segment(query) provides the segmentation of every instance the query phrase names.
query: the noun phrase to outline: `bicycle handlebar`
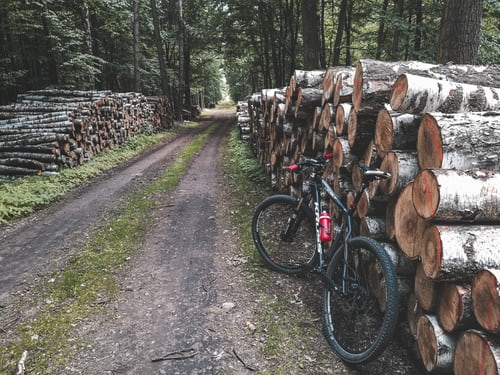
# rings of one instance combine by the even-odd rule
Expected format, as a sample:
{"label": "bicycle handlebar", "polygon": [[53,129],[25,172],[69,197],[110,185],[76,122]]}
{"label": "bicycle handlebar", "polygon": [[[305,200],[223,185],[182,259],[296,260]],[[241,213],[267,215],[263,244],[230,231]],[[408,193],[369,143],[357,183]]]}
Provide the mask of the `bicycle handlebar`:
{"label": "bicycle handlebar", "polygon": [[[325,166],[328,161],[333,158],[333,153],[329,153],[319,157],[317,159],[311,158],[304,158],[301,162],[293,164],[288,166],[282,168],[291,172],[299,172],[303,167],[311,166],[320,168]],[[357,163],[359,167],[363,172],[363,178],[368,181],[384,179],[387,179],[391,177],[391,174],[380,170],[371,168],[362,162]]]}

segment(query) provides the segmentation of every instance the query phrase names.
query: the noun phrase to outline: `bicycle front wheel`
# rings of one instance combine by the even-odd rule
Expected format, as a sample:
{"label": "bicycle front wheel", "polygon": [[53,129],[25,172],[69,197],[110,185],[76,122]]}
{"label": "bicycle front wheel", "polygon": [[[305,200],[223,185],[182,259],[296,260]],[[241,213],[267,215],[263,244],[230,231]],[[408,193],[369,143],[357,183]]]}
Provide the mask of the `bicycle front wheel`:
{"label": "bicycle front wheel", "polygon": [[323,320],[325,333],[328,343],[343,360],[350,363],[359,364],[368,362],[376,358],[385,350],[393,335],[397,324],[399,299],[396,275],[392,264],[388,255],[379,243],[368,237],[354,237],[348,243],[348,265],[344,267],[345,262],[343,247],[336,252],[329,264],[327,271],[327,277],[331,285],[326,285],[323,296]]}
{"label": "bicycle front wheel", "polygon": [[299,199],[286,195],[275,195],[265,199],[256,208],[252,221],[252,234],[255,246],[265,263],[271,268],[276,271],[289,274],[300,274],[306,272],[316,261],[317,257],[316,234],[314,214],[306,204],[299,207]]}

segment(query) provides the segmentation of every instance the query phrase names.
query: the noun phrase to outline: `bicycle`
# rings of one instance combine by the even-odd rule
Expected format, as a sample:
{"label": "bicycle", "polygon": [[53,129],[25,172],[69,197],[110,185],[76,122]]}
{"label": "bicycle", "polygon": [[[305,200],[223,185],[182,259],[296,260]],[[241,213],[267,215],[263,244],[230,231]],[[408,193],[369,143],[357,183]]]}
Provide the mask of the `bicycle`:
{"label": "bicycle", "polygon": [[[305,172],[305,186],[299,197],[282,194],[273,195],[263,200],[256,208],[252,221],[252,234],[255,246],[265,263],[272,269],[282,273],[298,275],[310,272],[320,275],[324,283],[322,320],[327,341],[336,353],[346,362],[356,364],[372,361],[384,351],[393,336],[397,322],[399,299],[396,275],[390,257],[379,243],[372,238],[354,235],[354,213],[364,191],[373,180],[390,178],[390,174],[359,163],[362,173],[362,183],[351,205],[347,207],[323,176],[325,166],[332,154],[314,158],[304,158],[297,163],[284,168],[291,172]],[[340,221],[332,234],[325,216],[326,212],[322,205],[322,195],[328,197],[341,212]]]}

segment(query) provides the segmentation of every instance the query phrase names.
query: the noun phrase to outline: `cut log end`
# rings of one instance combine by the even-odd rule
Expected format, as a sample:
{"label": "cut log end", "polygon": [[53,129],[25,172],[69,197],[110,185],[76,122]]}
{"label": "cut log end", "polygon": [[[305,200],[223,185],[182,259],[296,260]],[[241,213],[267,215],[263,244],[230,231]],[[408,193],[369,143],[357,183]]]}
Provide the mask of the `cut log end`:
{"label": "cut log end", "polygon": [[405,255],[411,259],[416,259],[419,257],[421,250],[419,244],[421,237],[426,225],[424,220],[418,216],[413,205],[412,196],[413,182],[410,182],[403,188],[398,197],[394,213],[394,226],[396,239],[398,244]]}
{"label": "cut log end", "polygon": [[438,279],[440,275],[441,262],[442,258],[442,244],[439,231],[437,227],[433,225],[429,225],[423,233],[423,236],[421,244],[421,250],[420,255],[423,266],[424,271],[427,276],[432,279]]}
{"label": "cut log end", "polygon": [[406,75],[403,74],[398,77],[393,85],[391,94],[390,103],[392,110],[398,111],[405,99],[408,88],[408,83]]}
{"label": "cut log end", "polygon": [[397,184],[399,172],[399,163],[396,154],[392,152],[388,152],[383,159],[380,168],[382,171],[390,173],[391,177],[389,179],[380,181],[379,187],[385,195],[392,195],[394,192]]}
{"label": "cut log end", "polygon": [[443,161],[443,144],[440,130],[436,120],[429,114],[425,114],[422,118],[419,128],[417,141],[418,161],[421,169],[432,168],[440,168]]}
{"label": "cut log end", "polygon": [[381,159],[391,150],[393,141],[393,124],[391,116],[387,109],[381,109],[377,116],[375,132],[374,139],[377,153]]}
{"label": "cut log end", "polygon": [[437,311],[437,314],[440,326],[447,332],[451,332],[456,328],[459,321],[463,315],[463,305],[461,295],[461,293],[465,293],[464,288],[453,283],[446,282],[439,285],[439,299]]}
{"label": "cut log end", "polygon": [[484,374],[498,374],[500,370],[499,365],[500,358],[499,354],[500,346],[497,339],[492,339],[480,332],[475,330],[468,330],[461,335],[456,346],[453,370],[455,375]]}
{"label": "cut log end", "polygon": [[500,332],[500,294],[499,290],[500,286],[498,278],[500,275],[500,271],[494,270],[485,270],[479,271],[474,277],[472,285],[472,301],[474,313],[479,324],[487,331],[492,333],[496,333]]}
{"label": "cut log end", "polygon": [[352,98],[352,102],[353,106],[356,110],[360,108],[362,100],[363,90],[363,69],[362,62],[358,61],[354,75],[353,87]]}
{"label": "cut log end", "polygon": [[423,170],[415,177],[413,192],[413,201],[416,211],[423,219],[431,219],[435,214],[439,205],[440,197],[440,191],[436,177],[430,170]]}
{"label": "cut log end", "polygon": [[417,323],[417,340],[420,357],[427,371],[432,371],[437,363],[438,347],[436,339],[436,334],[432,323],[427,315],[422,315],[419,319]]}

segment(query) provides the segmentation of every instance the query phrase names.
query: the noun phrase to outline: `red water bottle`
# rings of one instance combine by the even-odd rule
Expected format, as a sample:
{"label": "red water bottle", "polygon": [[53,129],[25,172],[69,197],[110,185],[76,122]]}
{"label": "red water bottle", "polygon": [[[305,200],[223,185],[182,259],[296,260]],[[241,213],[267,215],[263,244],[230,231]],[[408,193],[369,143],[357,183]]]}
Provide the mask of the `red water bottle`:
{"label": "red water bottle", "polygon": [[322,210],[324,211],[320,214],[319,220],[320,240],[323,242],[327,242],[331,241],[331,218],[329,214],[326,210]]}

